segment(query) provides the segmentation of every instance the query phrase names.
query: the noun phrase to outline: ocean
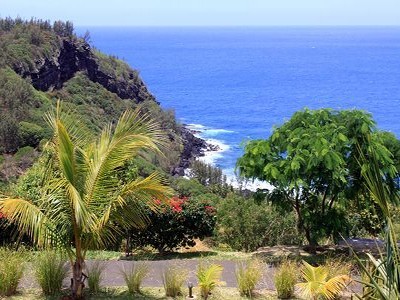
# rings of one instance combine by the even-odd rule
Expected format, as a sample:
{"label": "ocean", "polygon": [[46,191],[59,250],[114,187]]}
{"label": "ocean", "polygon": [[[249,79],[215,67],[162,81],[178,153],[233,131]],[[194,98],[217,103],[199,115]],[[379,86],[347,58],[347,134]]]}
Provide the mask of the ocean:
{"label": "ocean", "polygon": [[193,128],[201,131],[200,136],[221,147],[221,151],[206,155],[206,161],[221,167],[228,175],[232,175],[237,158],[242,155],[244,142],[253,139],[268,138],[274,128],[290,118],[295,111],[305,108],[362,109],[371,112],[380,129],[391,131],[400,137],[400,27],[289,27],[243,28],[141,28],[96,27],[92,28],[78,28],[78,34],[89,29],[93,46],[106,53],[116,55],[138,70],[145,83],[164,108],[174,109],[178,119]]}

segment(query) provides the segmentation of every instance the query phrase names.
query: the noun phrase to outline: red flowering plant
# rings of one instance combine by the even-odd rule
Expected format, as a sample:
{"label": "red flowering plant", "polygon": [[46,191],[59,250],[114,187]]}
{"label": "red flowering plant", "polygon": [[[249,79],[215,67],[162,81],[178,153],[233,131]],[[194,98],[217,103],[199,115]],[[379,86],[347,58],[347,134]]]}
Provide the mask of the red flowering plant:
{"label": "red flowering plant", "polygon": [[147,209],[146,212],[150,221],[149,225],[144,229],[131,231],[130,236],[133,246],[141,247],[150,245],[155,248],[160,252],[165,252],[172,251],[180,247],[195,246],[194,239],[207,237],[212,235],[215,224],[215,208],[207,201],[199,201],[194,198],[182,197],[174,196],[166,201],[162,201],[157,199],[154,201],[158,209],[154,210]]}

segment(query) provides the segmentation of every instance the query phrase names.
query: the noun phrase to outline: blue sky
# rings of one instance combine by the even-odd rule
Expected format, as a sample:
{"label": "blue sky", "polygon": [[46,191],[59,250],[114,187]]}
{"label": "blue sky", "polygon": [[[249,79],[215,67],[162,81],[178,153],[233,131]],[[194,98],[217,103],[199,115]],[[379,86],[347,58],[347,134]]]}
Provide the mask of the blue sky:
{"label": "blue sky", "polygon": [[233,26],[257,26],[328,25],[400,25],[400,0],[139,0],[18,0],[0,0],[0,17],[15,16],[26,18],[33,16],[40,18],[53,20],[60,19],[73,21],[76,26]]}

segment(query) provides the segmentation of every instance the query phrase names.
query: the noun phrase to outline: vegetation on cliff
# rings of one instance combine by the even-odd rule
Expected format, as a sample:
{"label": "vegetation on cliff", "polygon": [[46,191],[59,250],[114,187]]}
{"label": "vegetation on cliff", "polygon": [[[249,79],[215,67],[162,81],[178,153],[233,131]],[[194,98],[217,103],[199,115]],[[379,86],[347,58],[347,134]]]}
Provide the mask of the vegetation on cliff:
{"label": "vegetation on cliff", "polygon": [[[182,172],[182,165],[187,168],[187,160],[192,154],[192,148],[187,151],[181,126],[177,123],[173,111],[162,110],[141,79],[138,72],[124,62],[113,56],[106,55],[88,45],[87,38],[75,36],[73,23],[57,21],[52,24],[48,21],[34,19],[28,20],[6,18],[0,20],[0,180],[3,184],[13,181],[31,165],[41,150],[41,146],[49,139],[51,132],[42,116],[60,99],[74,116],[94,135],[108,122],[115,122],[124,111],[141,105],[144,112],[151,114],[168,134],[169,143],[167,155],[147,155],[145,159],[150,165],[158,165],[166,174]],[[21,155],[16,155],[22,149]]]}

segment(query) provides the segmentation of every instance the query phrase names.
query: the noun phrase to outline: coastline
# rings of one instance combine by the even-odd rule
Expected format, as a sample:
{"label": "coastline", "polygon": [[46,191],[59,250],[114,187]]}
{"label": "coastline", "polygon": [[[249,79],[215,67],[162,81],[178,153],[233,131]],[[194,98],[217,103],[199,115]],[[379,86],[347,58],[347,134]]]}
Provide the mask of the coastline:
{"label": "coastline", "polygon": [[[188,148],[187,150],[191,149],[190,152],[192,156],[187,158],[185,156],[185,167],[181,176],[185,176],[186,172],[189,168],[191,160],[198,160],[211,165],[218,167],[217,160],[223,156],[223,153],[229,150],[231,147],[222,141],[215,138],[209,138],[204,136],[206,131],[212,131],[214,137],[217,132],[227,132],[226,130],[218,129],[208,129],[204,126],[199,124],[183,124],[182,129],[185,133],[186,139],[189,143],[184,146]],[[222,169],[223,172],[227,179],[227,183],[236,189],[255,191],[258,189],[266,189],[270,190],[275,188],[271,184],[257,180],[240,179],[238,175],[235,174],[234,168],[230,169]]]}

